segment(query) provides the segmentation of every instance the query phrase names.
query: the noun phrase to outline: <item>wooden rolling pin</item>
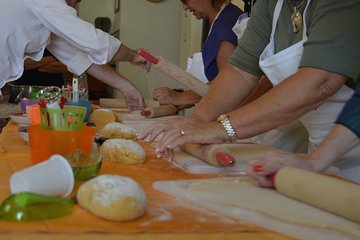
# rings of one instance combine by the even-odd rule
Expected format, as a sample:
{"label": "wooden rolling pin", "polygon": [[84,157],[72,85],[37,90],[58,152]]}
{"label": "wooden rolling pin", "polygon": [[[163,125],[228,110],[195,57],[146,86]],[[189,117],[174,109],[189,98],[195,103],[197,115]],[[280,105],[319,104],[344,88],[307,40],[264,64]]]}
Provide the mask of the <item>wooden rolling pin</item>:
{"label": "wooden rolling pin", "polygon": [[284,167],[277,172],[274,178],[274,183],[276,190],[282,194],[306,203],[352,220],[360,224],[360,185],[344,180],[295,168],[289,167]]}
{"label": "wooden rolling pin", "polygon": [[173,115],[177,113],[177,108],[173,105],[162,105],[164,106],[152,107],[148,107],[141,111],[140,114],[143,116],[150,118],[152,118],[164,116]]}
{"label": "wooden rolling pin", "polygon": [[153,56],[147,52],[143,50],[140,50],[139,55],[143,57],[149,61],[153,63],[154,67],[171,78],[175,80],[184,85],[201,96],[205,95],[209,88],[209,86],[193,76],[192,75],[163,57],[159,57],[157,58]]}
{"label": "wooden rolling pin", "polygon": [[191,155],[198,158],[199,159],[204,161],[213,166],[218,167],[230,167],[234,166],[236,162],[235,158],[231,155],[230,154],[229,150],[224,146],[219,144],[210,144],[206,145],[198,144],[186,144],[181,147],[182,150]]}
{"label": "wooden rolling pin", "polygon": [[[100,107],[105,108],[127,108],[127,105],[125,99],[106,98],[101,98],[100,97],[99,102]],[[145,102],[146,106],[151,107],[155,107],[160,106],[160,105],[158,101],[147,99],[149,100],[145,100]]]}

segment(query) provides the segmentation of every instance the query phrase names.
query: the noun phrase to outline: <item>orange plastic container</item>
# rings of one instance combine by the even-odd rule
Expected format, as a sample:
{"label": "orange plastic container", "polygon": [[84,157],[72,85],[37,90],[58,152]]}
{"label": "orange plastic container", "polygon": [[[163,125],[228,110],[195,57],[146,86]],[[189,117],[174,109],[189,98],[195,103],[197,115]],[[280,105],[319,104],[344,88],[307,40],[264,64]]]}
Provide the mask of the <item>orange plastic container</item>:
{"label": "orange plastic container", "polygon": [[36,104],[37,105],[30,105],[26,106],[26,112],[27,116],[29,119],[32,125],[35,125],[40,124],[41,120],[40,115],[40,106]]}
{"label": "orange plastic container", "polygon": [[34,125],[28,127],[29,136],[30,142],[31,158],[32,164],[36,164],[40,162],[44,161],[54,154],[59,154],[63,156],[68,154],[78,148],[91,154],[93,145],[96,129],[92,127],[84,126],[82,127],[81,131],[58,131],[45,129],[40,126],[42,125]]}

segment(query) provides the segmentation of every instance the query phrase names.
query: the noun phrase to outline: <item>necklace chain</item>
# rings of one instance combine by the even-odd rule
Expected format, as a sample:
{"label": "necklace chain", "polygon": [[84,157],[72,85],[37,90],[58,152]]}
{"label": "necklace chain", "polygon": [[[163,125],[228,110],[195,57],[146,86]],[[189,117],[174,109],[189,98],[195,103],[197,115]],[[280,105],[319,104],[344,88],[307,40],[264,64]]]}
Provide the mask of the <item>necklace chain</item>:
{"label": "necklace chain", "polygon": [[301,1],[297,6],[293,6],[293,4],[291,4],[291,0],[288,0],[288,4],[289,3],[291,7],[293,12],[291,16],[291,21],[293,29],[293,32],[296,33],[300,30],[303,24],[303,19],[302,15],[300,11],[303,6],[305,2],[304,0]]}

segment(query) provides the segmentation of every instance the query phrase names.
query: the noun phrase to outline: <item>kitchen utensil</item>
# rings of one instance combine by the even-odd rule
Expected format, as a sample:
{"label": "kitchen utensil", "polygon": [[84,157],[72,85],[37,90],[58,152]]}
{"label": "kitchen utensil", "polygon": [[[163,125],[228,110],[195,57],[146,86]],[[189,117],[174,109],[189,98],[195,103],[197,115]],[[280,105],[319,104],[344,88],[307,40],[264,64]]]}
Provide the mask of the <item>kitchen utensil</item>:
{"label": "kitchen utensil", "polygon": [[357,184],[337,178],[315,173],[301,169],[288,167],[284,167],[277,172],[274,178],[275,189],[282,194],[287,196],[328,211],[347,218],[359,223],[360,223],[360,186]]}
{"label": "kitchen utensil", "polygon": [[71,213],[73,205],[74,205],[72,201],[60,198],[47,196],[39,194],[28,192],[23,192],[19,193],[13,194],[4,200],[0,207],[0,219],[8,221],[22,222],[42,220],[57,218],[65,216]]}
{"label": "kitchen utensil", "polygon": [[85,126],[84,125],[80,131],[61,131],[44,129],[39,124],[34,126],[29,126],[28,129],[30,141],[30,150],[32,163],[35,164],[43,161],[47,159],[54,154],[59,154],[64,156],[68,154],[78,148],[90,153],[92,152],[94,139],[96,133],[96,129],[92,127]]}
{"label": "kitchen utensil", "polygon": [[91,178],[96,176],[101,167],[102,160],[102,156],[101,153],[88,153],[80,149],[77,149],[72,152],[65,156],[65,157],[70,164],[73,170],[75,178],[75,180],[81,181],[85,181]]}
{"label": "kitchen utensil", "polygon": [[204,161],[213,166],[218,167],[232,167],[235,165],[236,161],[235,159],[230,153],[226,146],[218,144],[185,144],[180,148],[191,155],[196,157]]}
{"label": "kitchen utensil", "polygon": [[13,121],[20,126],[29,126],[31,123],[27,116],[27,114],[19,113],[11,113],[10,116],[11,120]]}
{"label": "kitchen utensil", "polygon": [[173,115],[177,114],[177,108],[173,105],[162,105],[164,106],[152,107],[148,107],[141,111],[140,114],[148,118],[160,117],[164,116]]}
{"label": "kitchen utensil", "polygon": [[[101,98],[100,97],[99,102],[100,107],[105,108],[127,108],[127,105],[125,99],[106,98]],[[146,99],[145,101],[145,105],[148,107],[156,107],[160,106],[160,103],[157,101],[149,99]]]}
{"label": "kitchen utensil", "polygon": [[71,102],[73,101],[67,102],[64,104],[67,106],[77,106],[84,107],[86,108],[86,112],[84,120],[84,122],[87,122],[89,118],[91,111],[92,102],[91,101],[87,101],[81,100],[77,102]]}
{"label": "kitchen utensil", "polygon": [[49,129],[61,131],[80,131],[84,123],[86,112],[86,108],[78,106],[64,106],[63,109],[44,108],[40,107],[40,118],[41,126],[46,129]]}
{"label": "kitchen utensil", "polygon": [[26,113],[26,107],[29,105],[37,105],[38,103],[38,99],[34,99],[22,98],[21,101],[21,111],[24,113]]}
{"label": "kitchen utensil", "polygon": [[28,118],[30,121],[31,125],[35,125],[40,124],[41,120],[40,115],[40,106],[38,105],[27,105],[26,108],[26,114]]}
{"label": "kitchen utensil", "polygon": [[11,193],[28,192],[32,192],[45,195],[52,196],[60,196],[65,197],[69,195],[72,191],[74,186],[74,175],[71,167],[69,162],[63,157],[59,155],[53,155],[47,160],[40,163],[24,169],[14,173],[10,178],[10,187]]}
{"label": "kitchen utensil", "polygon": [[29,135],[27,129],[27,127],[22,127],[18,128],[18,134],[22,140],[23,140],[28,143],[29,143]]}
{"label": "kitchen utensil", "polygon": [[201,96],[205,95],[209,88],[209,86],[185,71],[165,58],[163,57],[158,57],[158,58],[153,56],[149,53],[143,50],[139,50],[139,55],[143,57],[149,61],[152,62],[154,67],[163,73],[167,75],[173,79],[184,85]]}

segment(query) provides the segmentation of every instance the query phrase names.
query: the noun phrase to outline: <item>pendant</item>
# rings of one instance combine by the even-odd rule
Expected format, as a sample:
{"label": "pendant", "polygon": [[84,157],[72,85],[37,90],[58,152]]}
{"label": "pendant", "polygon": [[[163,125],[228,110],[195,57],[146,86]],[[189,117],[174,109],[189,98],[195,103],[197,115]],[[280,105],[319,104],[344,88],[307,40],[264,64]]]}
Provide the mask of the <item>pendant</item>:
{"label": "pendant", "polygon": [[296,8],[298,7],[294,7],[294,10],[292,15],[291,18],[293,28],[293,32],[296,33],[299,31],[302,26],[303,22],[302,16],[298,9]]}

